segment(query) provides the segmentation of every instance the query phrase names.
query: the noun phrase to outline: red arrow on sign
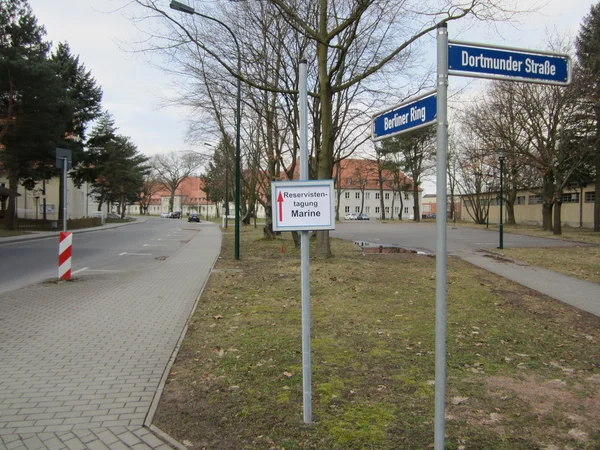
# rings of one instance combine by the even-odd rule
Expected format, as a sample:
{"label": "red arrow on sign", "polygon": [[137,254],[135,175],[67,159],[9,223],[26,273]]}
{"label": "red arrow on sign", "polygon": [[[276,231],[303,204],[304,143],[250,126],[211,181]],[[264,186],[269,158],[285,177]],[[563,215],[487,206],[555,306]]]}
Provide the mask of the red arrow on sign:
{"label": "red arrow on sign", "polygon": [[284,200],[281,192],[279,192],[279,195],[277,200],[278,204],[279,212],[279,221],[281,222],[283,221],[282,204]]}

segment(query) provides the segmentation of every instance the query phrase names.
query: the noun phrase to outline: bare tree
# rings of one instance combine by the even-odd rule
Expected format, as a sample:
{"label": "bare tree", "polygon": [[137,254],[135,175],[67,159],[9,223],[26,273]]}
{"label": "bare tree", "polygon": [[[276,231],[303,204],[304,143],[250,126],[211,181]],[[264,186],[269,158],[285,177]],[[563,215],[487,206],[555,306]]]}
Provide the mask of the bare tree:
{"label": "bare tree", "polygon": [[496,197],[493,167],[489,162],[491,160],[490,153],[487,149],[480,147],[481,143],[476,141],[468,141],[456,159],[458,175],[455,179],[458,189],[465,199],[466,210],[476,224],[487,224],[489,217],[489,209],[492,202],[492,199]]}
{"label": "bare tree", "polygon": [[140,206],[140,213],[143,215],[149,215],[149,208],[151,204],[152,198],[159,191],[164,188],[163,184],[159,181],[158,181],[155,173],[151,173],[144,175],[142,190],[140,194],[140,198],[139,202]]}
{"label": "bare tree", "polygon": [[[320,179],[331,179],[335,162],[336,143],[343,124],[348,122],[337,106],[347,91],[369,79],[372,84],[370,93],[374,95],[386,77],[405,72],[413,54],[418,51],[419,40],[441,24],[469,16],[479,19],[503,21],[514,15],[506,1],[500,6],[492,0],[471,0],[466,2],[425,2],[414,0],[395,2],[376,0],[320,0],[316,2],[306,2],[302,0],[267,0],[295,31],[295,35],[308,40],[311,45],[299,57],[317,56],[310,63],[314,83],[310,93],[315,100],[312,118],[319,121],[313,131],[315,150],[312,167],[314,176]],[[237,70],[236,51],[230,36],[225,37],[211,26],[211,33],[199,29],[188,15],[180,21],[159,8],[155,0],[135,0],[147,9],[152,17],[158,15],[170,22],[180,39],[174,41],[172,36],[159,47],[176,49],[183,42],[192,42],[208,54],[232,75],[241,79],[248,85],[262,90],[294,95],[298,90],[294,88],[277,86],[271,79],[263,80],[263,72]],[[236,25],[236,29],[254,28],[254,22],[247,26],[238,19],[237,10],[247,8],[246,2],[237,2],[214,10],[219,16]],[[328,231],[319,231],[317,235],[317,254],[323,258],[331,255]],[[272,66],[269,70],[274,71],[278,67]],[[280,41],[273,39],[269,44]],[[250,34],[255,41],[256,34]]]}
{"label": "bare tree", "polygon": [[434,127],[427,127],[396,137],[388,139],[382,142],[380,151],[384,154],[392,154],[396,153],[402,155],[401,163],[407,174],[412,180],[412,190],[414,201],[413,213],[415,222],[420,222],[419,191],[419,187],[424,177],[428,174],[432,172],[435,167],[434,155],[435,151],[435,141],[436,131]]}
{"label": "bare tree", "polygon": [[170,192],[169,205],[169,210],[173,212],[175,194],[178,188],[182,182],[193,174],[203,163],[205,156],[195,152],[171,152],[166,154],[158,154],[153,157],[151,161],[151,165],[156,174],[156,180],[160,182]]}

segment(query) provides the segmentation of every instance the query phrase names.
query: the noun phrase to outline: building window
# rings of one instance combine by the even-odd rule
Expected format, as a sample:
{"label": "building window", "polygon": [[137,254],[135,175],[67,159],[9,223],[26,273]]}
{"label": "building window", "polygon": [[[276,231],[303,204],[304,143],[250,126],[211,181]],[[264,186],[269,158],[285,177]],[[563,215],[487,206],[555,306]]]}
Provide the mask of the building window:
{"label": "building window", "polygon": [[529,204],[541,204],[543,203],[543,199],[542,196],[538,195],[530,195],[529,198]]}
{"label": "building window", "polygon": [[367,183],[367,179],[365,178],[363,178],[360,180],[361,184],[361,185],[365,186]]}
{"label": "building window", "polygon": [[366,192],[365,194],[364,192],[364,196],[365,200],[370,200],[370,192]]}
{"label": "building window", "polygon": [[409,200],[409,193],[407,192],[404,193],[404,198],[405,200]]}
{"label": "building window", "polygon": [[470,200],[464,200],[464,206],[467,207],[472,207],[472,201]]}
{"label": "building window", "polygon": [[350,192],[345,192],[345,198],[348,199],[350,198]]}
{"label": "building window", "polygon": [[585,192],[585,202],[589,203],[594,202],[595,202],[595,191],[587,191],[589,192]]}
{"label": "building window", "polygon": [[344,211],[346,212],[344,213],[349,213],[350,211],[350,206],[345,206]]}
{"label": "building window", "polygon": [[365,209],[365,213],[368,213],[366,214],[370,213],[370,208],[371,207],[367,206],[363,209]]}
{"label": "building window", "polygon": [[396,216],[399,212],[399,207],[396,206],[394,209],[394,214],[396,214]]}
{"label": "building window", "polygon": [[355,194],[355,198],[358,199],[360,199],[360,192],[356,192]]}
{"label": "building window", "polygon": [[375,207],[375,214],[379,214],[380,212],[380,207]]}
{"label": "building window", "polygon": [[563,193],[562,196],[562,202],[565,203],[579,203],[579,194],[577,193]]}
{"label": "building window", "polygon": [[492,206],[498,206],[499,204],[499,198],[497,197],[491,199],[490,204]]}
{"label": "building window", "polygon": [[390,207],[386,206],[385,209],[385,211],[388,215],[390,211]]}
{"label": "building window", "polygon": [[375,199],[378,200],[380,199],[380,194],[381,193],[377,192],[375,194]]}
{"label": "building window", "polygon": [[347,178],[347,185],[351,185],[352,183],[352,178],[348,177],[350,178]]}
{"label": "building window", "polygon": [[356,206],[355,208],[355,212],[358,213],[360,213],[360,206]]}
{"label": "building window", "polygon": [[385,193],[384,196],[385,196],[385,200],[389,200],[390,198],[390,193]]}
{"label": "building window", "polygon": [[515,201],[515,205],[524,205],[525,203],[525,196],[517,196]]}
{"label": "building window", "polygon": [[409,210],[409,207],[404,207],[404,214],[408,214]]}

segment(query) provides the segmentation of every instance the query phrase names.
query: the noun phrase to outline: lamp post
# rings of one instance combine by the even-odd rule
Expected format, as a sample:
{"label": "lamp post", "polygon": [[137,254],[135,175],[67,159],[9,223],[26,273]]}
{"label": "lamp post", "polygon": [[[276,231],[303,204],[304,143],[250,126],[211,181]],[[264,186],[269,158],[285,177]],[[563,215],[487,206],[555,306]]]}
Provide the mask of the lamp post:
{"label": "lamp post", "polygon": [[[228,25],[213,17],[196,12],[194,8],[179,2],[175,0],[171,0],[170,4],[170,8],[187,14],[199,16],[215,22],[225,27],[232,37],[236,46],[237,54],[237,88],[236,111],[236,134],[235,167],[235,182],[236,186],[235,195],[235,259],[240,260],[240,137],[241,115],[241,81],[239,77],[241,70],[241,54],[239,44],[235,34]],[[228,198],[227,201],[227,210],[226,215],[228,215]]]}
{"label": "lamp post", "polygon": [[500,191],[499,214],[500,214],[499,221],[499,244],[498,249],[503,249],[503,166],[505,155],[504,149],[499,149],[498,157],[500,164]]}

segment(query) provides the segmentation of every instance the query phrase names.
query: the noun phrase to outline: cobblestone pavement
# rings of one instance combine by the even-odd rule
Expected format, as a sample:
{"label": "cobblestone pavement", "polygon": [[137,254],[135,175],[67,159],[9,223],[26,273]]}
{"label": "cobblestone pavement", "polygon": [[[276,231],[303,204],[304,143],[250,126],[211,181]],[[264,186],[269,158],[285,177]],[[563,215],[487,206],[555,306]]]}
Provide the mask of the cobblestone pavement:
{"label": "cobblestone pavement", "polygon": [[190,241],[175,254],[152,269],[78,276],[71,282],[47,282],[0,295],[0,449],[165,449],[170,447],[143,426],[164,373],[200,291],[205,282],[220,251],[220,230],[212,224],[206,224],[197,231],[181,230]]}

